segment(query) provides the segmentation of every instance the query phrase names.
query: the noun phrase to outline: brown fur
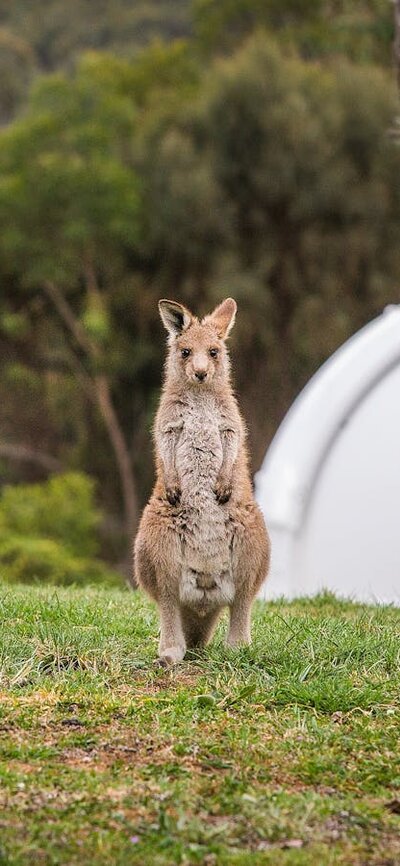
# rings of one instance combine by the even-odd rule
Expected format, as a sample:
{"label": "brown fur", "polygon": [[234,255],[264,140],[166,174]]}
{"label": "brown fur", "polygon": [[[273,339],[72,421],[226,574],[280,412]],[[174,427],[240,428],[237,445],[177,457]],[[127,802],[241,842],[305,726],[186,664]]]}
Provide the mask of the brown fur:
{"label": "brown fur", "polygon": [[201,322],[183,306],[171,301],[160,301],[160,314],[169,333],[169,348],[164,386],[154,428],[157,474],[154,490],[142,516],[135,544],[135,571],[138,582],[158,604],[161,623],[159,662],[165,665],[183,660],[187,647],[202,646],[210,640],[222,608],[229,605],[230,613],[228,644],[232,646],[250,642],[250,623],[252,602],[268,572],[270,553],[269,539],[262,515],[253,497],[248,465],[244,424],[231,388],[229,360],[225,342],[235,318],[236,302],[228,298]]}

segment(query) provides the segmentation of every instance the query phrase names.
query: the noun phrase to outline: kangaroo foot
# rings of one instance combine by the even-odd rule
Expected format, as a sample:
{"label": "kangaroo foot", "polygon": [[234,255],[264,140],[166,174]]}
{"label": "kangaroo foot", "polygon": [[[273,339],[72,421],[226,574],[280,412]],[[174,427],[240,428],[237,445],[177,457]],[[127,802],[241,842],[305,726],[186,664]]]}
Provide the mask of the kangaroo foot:
{"label": "kangaroo foot", "polygon": [[162,650],[158,658],[155,662],[156,666],[167,668],[179,663],[183,660],[185,653],[185,648],[178,646],[172,646]]}

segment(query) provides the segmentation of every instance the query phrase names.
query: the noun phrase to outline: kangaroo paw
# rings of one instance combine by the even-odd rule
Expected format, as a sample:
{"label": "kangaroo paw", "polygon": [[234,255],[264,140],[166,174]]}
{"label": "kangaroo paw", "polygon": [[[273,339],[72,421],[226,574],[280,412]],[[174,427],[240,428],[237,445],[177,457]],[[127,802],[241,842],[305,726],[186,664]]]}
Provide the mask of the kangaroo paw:
{"label": "kangaroo paw", "polygon": [[172,505],[177,505],[180,500],[181,495],[181,491],[180,487],[176,484],[166,487],[166,495],[168,502]]}
{"label": "kangaroo paw", "polygon": [[223,504],[227,502],[231,497],[232,489],[231,482],[227,479],[223,477],[219,478],[218,477],[214,490],[218,504]]}

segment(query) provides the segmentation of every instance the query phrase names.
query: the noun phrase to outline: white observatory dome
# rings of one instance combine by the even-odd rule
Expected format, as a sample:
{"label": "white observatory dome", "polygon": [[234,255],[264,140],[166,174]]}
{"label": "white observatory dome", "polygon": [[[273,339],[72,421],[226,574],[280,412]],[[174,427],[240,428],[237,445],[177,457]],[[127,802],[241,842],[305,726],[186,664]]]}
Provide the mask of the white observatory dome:
{"label": "white observatory dome", "polygon": [[320,368],[294,402],[273,439],[256,479],[256,495],[265,517],[272,539],[272,563],[270,576],[261,594],[265,598],[312,595],[325,589],[358,600],[400,604],[400,306],[392,306],[351,338]]}

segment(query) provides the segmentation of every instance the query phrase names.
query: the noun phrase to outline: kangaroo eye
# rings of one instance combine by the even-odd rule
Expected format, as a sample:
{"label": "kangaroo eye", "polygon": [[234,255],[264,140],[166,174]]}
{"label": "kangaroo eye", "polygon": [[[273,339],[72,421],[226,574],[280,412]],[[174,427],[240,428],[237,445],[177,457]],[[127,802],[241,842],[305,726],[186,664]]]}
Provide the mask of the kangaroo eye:
{"label": "kangaroo eye", "polygon": [[181,354],[182,358],[187,358],[190,356],[191,352],[192,351],[188,348],[185,348],[181,350]]}
{"label": "kangaroo eye", "polygon": [[214,358],[218,356],[218,351],[220,351],[216,348],[211,348],[209,351],[210,356]]}

